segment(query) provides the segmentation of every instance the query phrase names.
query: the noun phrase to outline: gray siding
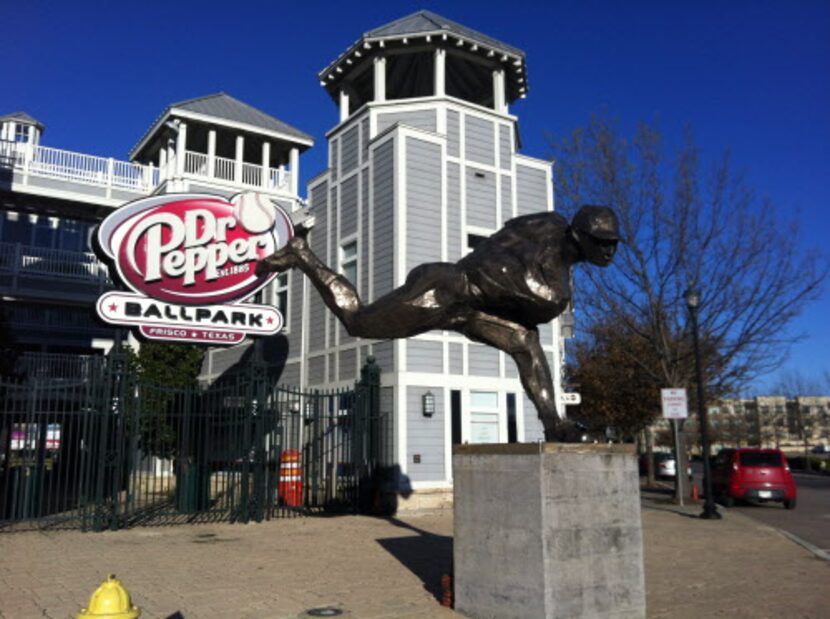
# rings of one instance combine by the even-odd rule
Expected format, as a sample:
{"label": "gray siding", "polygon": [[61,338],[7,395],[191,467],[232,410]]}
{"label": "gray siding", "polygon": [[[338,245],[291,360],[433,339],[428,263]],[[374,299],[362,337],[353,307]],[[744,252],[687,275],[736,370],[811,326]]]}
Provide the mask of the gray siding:
{"label": "gray siding", "polygon": [[335,370],[336,364],[336,354],[333,352],[328,354],[328,360],[327,381],[332,382],[336,380]]}
{"label": "gray siding", "polygon": [[518,370],[515,362],[511,356],[504,353],[502,354],[504,358],[505,378],[518,378]]}
{"label": "gray siding", "polygon": [[361,163],[364,163],[368,161],[368,153],[370,137],[369,136],[369,118],[367,117],[361,121],[360,126],[362,146],[362,154]]}
{"label": "gray siding", "polygon": [[[316,224],[310,238],[312,250],[319,256],[327,256],[328,214],[328,183],[323,183],[311,190],[311,211],[317,219]],[[308,325],[309,329],[308,344],[310,352],[321,350],[325,347],[325,332],[326,310],[320,298],[316,293],[312,292],[309,299],[309,316]]]}
{"label": "gray siding", "polygon": [[373,175],[374,209],[373,220],[374,224],[373,237],[373,297],[376,299],[392,290],[394,281],[394,249],[393,245],[394,227],[394,140],[390,140],[373,151],[374,155]]}
{"label": "gray siding", "polygon": [[341,186],[341,207],[340,211],[341,219],[341,228],[340,233],[341,237],[346,237],[356,233],[357,229],[358,208],[357,204],[358,196],[358,176],[354,175],[343,182]]}
{"label": "gray siding", "polygon": [[300,386],[300,363],[292,363],[285,366],[279,380],[280,386],[290,386],[295,387]]}
{"label": "gray siding", "polygon": [[220,375],[239,362],[251,346],[250,342],[226,348],[213,349],[208,352],[209,358],[208,371],[213,375]]}
{"label": "gray siding", "polygon": [[318,385],[325,382],[325,356],[322,355],[308,359],[308,385]]}
{"label": "gray siding", "polygon": [[338,176],[339,168],[339,139],[335,139],[330,142],[331,159],[330,163],[331,175],[332,180],[337,180]]}
{"label": "gray siding", "polygon": [[507,175],[501,175],[501,225],[513,218],[512,193],[512,178]]}
{"label": "gray siding", "polygon": [[460,140],[460,116],[459,112],[452,110],[447,110],[447,152],[448,156],[456,157],[460,156],[459,148]]}
{"label": "gray siding", "polygon": [[[436,481],[445,479],[444,462],[444,422],[445,408],[442,387],[408,387],[406,395],[407,409],[407,473],[411,481]],[[422,413],[422,397],[428,390],[435,396],[435,414],[431,417],[424,417]],[[420,463],[414,463],[415,454],[420,455]]]}
{"label": "gray siding", "polygon": [[359,152],[358,135],[359,127],[355,125],[344,133],[341,138],[341,171],[343,176],[347,175],[359,165]]}
{"label": "gray siding", "polygon": [[471,167],[466,167],[466,195],[467,213],[466,224],[496,229],[497,225],[497,210],[495,174]]}
{"label": "gray siding", "polygon": [[394,365],[394,350],[393,348],[394,342],[390,340],[373,344],[373,353],[380,368],[382,372],[391,372],[395,370]]}
{"label": "gray siding", "polygon": [[437,127],[436,110],[420,110],[417,111],[379,114],[377,120],[377,132],[381,133],[391,126],[397,123],[404,124],[413,127],[435,132]]}
{"label": "gray siding", "polygon": [[540,340],[543,345],[552,345],[553,331],[553,322],[549,323],[541,324],[538,327],[540,336]]}
{"label": "gray siding", "polygon": [[406,138],[406,180],[407,188],[406,229],[407,271],[423,263],[441,261],[441,198],[442,194],[441,177],[442,166],[440,145],[411,138]]}
{"label": "gray siding", "polygon": [[482,345],[470,344],[468,350],[468,374],[472,376],[484,376],[499,377],[499,351],[491,347]]}
{"label": "gray siding", "polygon": [[349,380],[350,381],[356,379],[357,367],[357,349],[350,349],[339,352],[339,381]]}
{"label": "gray siding", "polygon": [[525,426],[524,437],[524,442],[535,442],[544,440],[544,429],[542,424],[538,417],[537,409],[525,394],[523,397],[524,409],[524,422]]}
{"label": "gray siding", "polygon": [[463,374],[463,345],[459,343],[448,343],[449,349],[448,351],[449,355],[449,373],[459,375]]}
{"label": "gray siding", "polygon": [[537,212],[550,210],[550,206],[547,201],[547,186],[546,175],[544,171],[517,165],[516,167],[518,214],[523,215]]}
{"label": "gray siding", "polygon": [[443,356],[443,346],[442,342],[417,340],[412,339],[407,341],[407,371],[412,372],[444,373]]}
{"label": "gray siding", "polygon": [[509,127],[505,125],[499,125],[499,163],[501,169],[510,169],[511,167],[512,147],[510,137],[511,131]]}
{"label": "gray siding", "polygon": [[361,285],[359,291],[363,299],[368,299],[369,281],[369,226],[370,218],[368,204],[369,206],[369,173],[368,169],[364,169],[361,173],[361,189],[362,245],[360,249],[361,254],[360,261]]}
{"label": "gray siding", "polygon": [[493,122],[470,116],[465,116],[465,156],[468,160],[491,165],[495,165],[494,125]]}

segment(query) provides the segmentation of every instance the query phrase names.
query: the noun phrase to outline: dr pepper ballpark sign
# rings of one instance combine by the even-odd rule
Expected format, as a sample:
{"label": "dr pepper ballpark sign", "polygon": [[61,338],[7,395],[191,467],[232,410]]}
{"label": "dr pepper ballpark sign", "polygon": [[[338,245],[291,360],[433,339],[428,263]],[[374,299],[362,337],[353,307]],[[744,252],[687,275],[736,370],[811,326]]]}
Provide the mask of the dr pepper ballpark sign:
{"label": "dr pepper ballpark sign", "polygon": [[283,327],[283,318],[278,310],[270,306],[239,302],[256,293],[276,277],[275,273],[256,276],[256,262],[285,245],[294,233],[289,216],[262,194],[246,192],[229,199],[205,194],[171,194],[138,200],[121,207],[106,218],[98,227],[96,253],[110,265],[110,271],[133,292],[109,291],[97,300],[97,313],[101,319],[111,324],[133,327],[149,339],[216,344],[237,344],[250,335],[274,335]]}

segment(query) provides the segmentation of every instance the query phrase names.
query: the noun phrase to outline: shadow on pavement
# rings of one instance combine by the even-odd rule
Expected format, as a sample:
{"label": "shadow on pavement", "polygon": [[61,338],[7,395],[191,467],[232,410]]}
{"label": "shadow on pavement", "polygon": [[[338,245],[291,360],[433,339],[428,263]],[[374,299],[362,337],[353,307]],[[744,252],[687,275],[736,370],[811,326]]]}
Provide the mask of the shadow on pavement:
{"label": "shadow on pavement", "polygon": [[442,594],[441,583],[441,575],[452,573],[453,542],[452,537],[431,533],[392,517],[387,519],[391,524],[418,534],[414,536],[381,539],[377,540],[381,546],[421,580],[425,589],[440,602]]}

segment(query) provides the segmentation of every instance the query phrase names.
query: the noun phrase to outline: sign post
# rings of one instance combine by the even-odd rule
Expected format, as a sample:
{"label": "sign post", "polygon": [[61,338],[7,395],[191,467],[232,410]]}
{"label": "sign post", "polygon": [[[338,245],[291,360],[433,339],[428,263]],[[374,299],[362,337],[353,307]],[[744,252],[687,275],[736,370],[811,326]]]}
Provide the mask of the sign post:
{"label": "sign post", "polygon": [[661,389],[661,397],[663,417],[672,421],[675,445],[676,493],[676,499],[679,505],[684,506],[684,481],[686,474],[686,458],[681,456],[681,444],[678,420],[688,418],[687,394],[685,389]]}

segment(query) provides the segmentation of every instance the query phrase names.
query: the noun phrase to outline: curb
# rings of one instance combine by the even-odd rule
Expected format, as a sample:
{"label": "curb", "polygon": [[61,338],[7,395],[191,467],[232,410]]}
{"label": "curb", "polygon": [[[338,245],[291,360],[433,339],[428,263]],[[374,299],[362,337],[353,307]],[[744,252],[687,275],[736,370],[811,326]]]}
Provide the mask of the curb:
{"label": "curb", "polygon": [[830,553],[799,537],[787,531],[774,527],[770,527],[791,541],[803,547],[819,558],[826,561],[830,561]]}

